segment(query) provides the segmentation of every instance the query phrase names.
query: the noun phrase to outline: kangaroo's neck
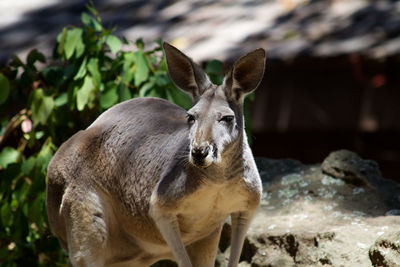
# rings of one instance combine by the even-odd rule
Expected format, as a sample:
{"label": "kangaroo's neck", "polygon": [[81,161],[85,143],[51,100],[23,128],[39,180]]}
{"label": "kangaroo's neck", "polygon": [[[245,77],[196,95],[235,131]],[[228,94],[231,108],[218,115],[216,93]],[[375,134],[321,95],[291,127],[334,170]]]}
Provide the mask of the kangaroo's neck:
{"label": "kangaroo's neck", "polygon": [[237,138],[231,145],[227,147],[222,156],[222,163],[224,171],[224,177],[227,179],[232,179],[239,176],[242,176],[244,169],[244,163],[245,153],[248,147],[247,138],[245,131],[241,129]]}

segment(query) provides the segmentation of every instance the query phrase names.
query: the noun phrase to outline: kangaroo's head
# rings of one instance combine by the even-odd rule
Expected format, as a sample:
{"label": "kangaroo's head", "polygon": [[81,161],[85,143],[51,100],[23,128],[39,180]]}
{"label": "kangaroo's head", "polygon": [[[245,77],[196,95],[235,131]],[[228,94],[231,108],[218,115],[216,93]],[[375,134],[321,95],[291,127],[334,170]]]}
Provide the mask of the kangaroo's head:
{"label": "kangaroo's head", "polygon": [[193,107],[187,111],[187,123],[190,130],[189,136],[190,146],[189,160],[194,166],[205,168],[211,165],[220,163],[223,159],[224,152],[236,141],[240,138],[243,140],[244,129],[243,114],[243,101],[245,96],[255,90],[261,81],[264,73],[265,63],[265,51],[262,49],[258,49],[248,54],[236,61],[230,72],[226,75],[223,84],[219,86],[212,84],[206,73],[188,57],[176,48],[165,42],[163,46],[166,55],[168,70],[170,76],[174,83],[181,89],[191,95],[193,102]]}

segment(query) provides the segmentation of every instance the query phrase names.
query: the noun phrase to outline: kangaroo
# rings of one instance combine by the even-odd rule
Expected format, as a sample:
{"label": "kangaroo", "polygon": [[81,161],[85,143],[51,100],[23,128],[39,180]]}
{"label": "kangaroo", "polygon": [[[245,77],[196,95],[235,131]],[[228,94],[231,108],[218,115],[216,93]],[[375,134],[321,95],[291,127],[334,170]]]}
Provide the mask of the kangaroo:
{"label": "kangaroo", "polygon": [[47,209],[49,222],[62,247],[68,252],[72,266],[149,266],[162,259],[169,259],[177,262],[180,267],[199,267],[214,266],[223,221],[230,215],[232,227],[231,246],[228,267],[237,266],[247,230],[260,201],[262,190],[261,180],[244,132],[243,105],[244,97],[257,88],[264,74],[265,62],[265,50],[258,49],[238,59],[220,87],[212,84],[203,70],[188,57],[170,44],[163,43],[169,76],[180,89],[191,95],[194,106],[187,111],[165,100],[154,98],[136,98],[117,104],[99,116],[87,129],[78,132],[61,145],[49,164],[47,179]]}

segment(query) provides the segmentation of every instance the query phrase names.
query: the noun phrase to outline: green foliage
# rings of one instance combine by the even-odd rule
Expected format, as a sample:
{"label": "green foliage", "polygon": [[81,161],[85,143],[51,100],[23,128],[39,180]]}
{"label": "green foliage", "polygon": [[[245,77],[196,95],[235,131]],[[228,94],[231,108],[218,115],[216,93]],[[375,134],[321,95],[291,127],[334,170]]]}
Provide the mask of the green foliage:
{"label": "green foliage", "polygon": [[7,78],[1,73],[0,74],[0,89],[1,87],[0,94],[0,104],[2,104],[7,100],[9,93],[9,88],[10,86]]}
{"label": "green foliage", "polygon": [[207,63],[205,70],[213,83],[219,85],[221,85],[223,81],[224,76],[223,75],[223,63],[217,60],[211,60],[211,61]]}
{"label": "green foliage", "polygon": [[10,164],[13,163],[17,162],[19,157],[20,157],[20,152],[17,150],[11,147],[4,147],[4,148],[0,153],[0,167],[5,168]]}
{"label": "green foliage", "polygon": [[[15,55],[8,65],[0,68],[0,266],[66,266],[66,254],[60,247],[56,238],[51,234],[45,208],[46,176],[48,163],[59,146],[77,131],[85,128],[104,111],[116,103],[135,97],[159,97],[167,99],[185,108],[189,108],[191,104],[190,98],[174,86],[168,76],[160,40],[153,50],[146,50],[142,41],[138,40],[133,51],[124,51],[123,47],[128,44],[126,40],[113,35],[113,29],[108,29],[103,26],[96,10],[89,6],[89,12],[81,15],[82,27],[69,26],[64,28],[58,36],[52,59],[48,60],[36,49],[29,53],[25,62]],[[218,61],[212,61],[205,67],[212,80],[219,85],[222,81],[222,64]],[[39,61],[43,67],[37,68]]]}

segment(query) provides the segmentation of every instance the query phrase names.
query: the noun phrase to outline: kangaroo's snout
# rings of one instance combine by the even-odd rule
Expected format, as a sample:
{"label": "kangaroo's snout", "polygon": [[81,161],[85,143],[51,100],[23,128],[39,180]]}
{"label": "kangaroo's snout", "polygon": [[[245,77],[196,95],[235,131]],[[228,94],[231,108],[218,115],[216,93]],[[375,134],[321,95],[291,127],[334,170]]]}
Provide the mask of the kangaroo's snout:
{"label": "kangaroo's snout", "polygon": [[209,166],[212,162],[212,153],[213,149],[212,145],[208,144],[208,142],[205,142],[200,145],[194,144],[192,147],[190,155],[190,161],[191,163],[201,167],[205,167]]}
{"label": "kangaroo's snout", "polygon": [[206,158],[210,150],[210,148],[208,145],[204,147],[194,148],[193,148],[191,153],[193,158],[198,159],[202,159]]}

